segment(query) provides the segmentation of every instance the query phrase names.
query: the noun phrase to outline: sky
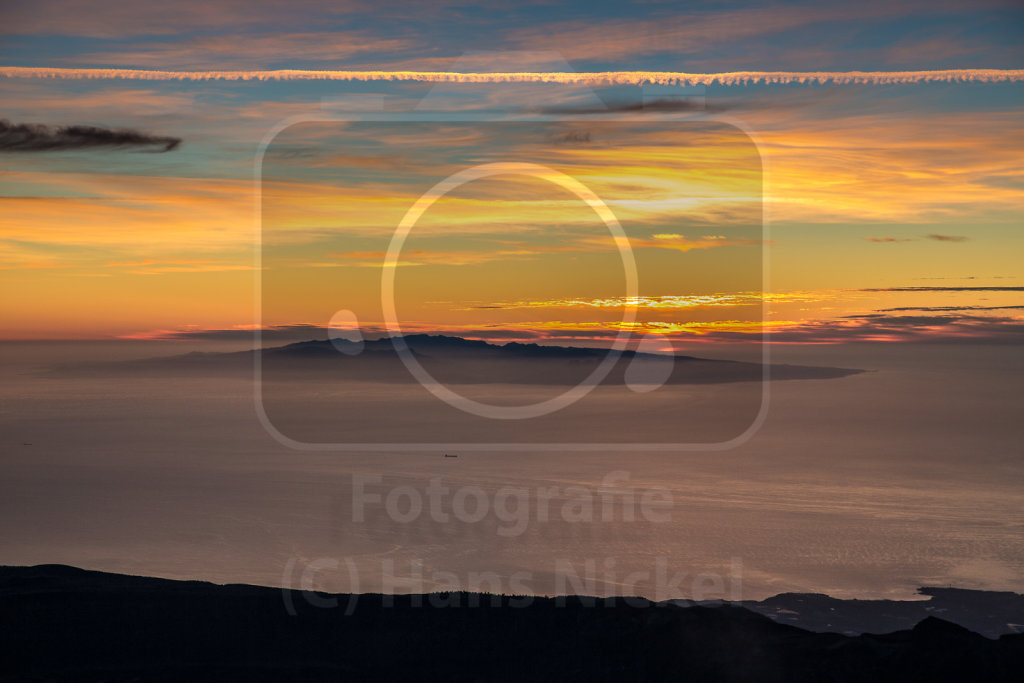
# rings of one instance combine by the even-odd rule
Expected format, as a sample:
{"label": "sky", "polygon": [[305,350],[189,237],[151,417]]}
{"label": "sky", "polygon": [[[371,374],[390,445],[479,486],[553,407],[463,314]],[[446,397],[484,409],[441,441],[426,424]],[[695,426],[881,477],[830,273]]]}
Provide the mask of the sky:
{"label": "sky", "polygon": [[[606,340],[626,329],[656,336],[676,347],[770,337],[778,342],[907,341],[1020,343],[1024,338],[1024,167],[1024,10],[1016,2],[710,3],[392,2],[110,2],[45,0],[0,6],[0,315],[6,339],[230,338],[262,325],[283,340],[358,324],[367,333],[391,333],[381,282],[394,275],[394,311],[403,331],[437,331],[485,338],[572,342]],[[484,163],[513,165],[439,193],[385,265],[398,226],[438,182]],[[521,75],[460,77],[451,73]]]}

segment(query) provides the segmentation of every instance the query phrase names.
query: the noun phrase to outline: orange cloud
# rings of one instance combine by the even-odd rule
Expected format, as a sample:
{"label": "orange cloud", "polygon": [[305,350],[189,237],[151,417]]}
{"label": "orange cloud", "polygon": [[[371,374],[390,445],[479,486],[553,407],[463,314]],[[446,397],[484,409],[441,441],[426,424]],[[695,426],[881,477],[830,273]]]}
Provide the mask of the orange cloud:
{"label": "orange cloud", "polygon": [[357,0],[296,0],[285,5],[277,0],[220,0],[216,3],[205,0],[177,0],[172,11],[163,3],[139,2],[98,3],[80,0],[47,0],[33,3],[14,3],[4,7],[5,33],[25,35],[70,35],[94,38],[123,39],[127,36],[150,35],[176,35],[195,30],[225,29],[235,32],[241,27],[263,24],[281,27],[300,23],[308,18],[308,12],[312,10],[328,15],[342,15],[366,9],[366,4]]}
{"label": "orange cloud", "polygon": [[968,215],[974,221],[1001,213],[1005,216],[1018,215],[1024,208],[1024,192],[1018,186],[1024,175],[1019,160],[1024,148],[1024,125],[1021,110],[997,112],[972,112],[968,114],[860,115],[794,122],[789,114],[771,111],[751,112],[749,123],[757,132],[759,146],[770,170],[767,194],[775,221],[811,222],[864,221],[926,223]]}
{"label": "orange cloud", "polygon": [[151,249],[194,252],[236,247],[252,240],[254,215],[252,182],[238,180],[132,176],[97,173],[46,173],[30,171],[17,171],[5,173],[5,180],[36,188],[37,195],[0,198],[3,209],[0,234],[3,238],[48,242],[68,249],[76,245],[104,246],[115,249]]}
{"label": "orange cloud", "polygon": [[765,243],[760,240],[745,238],[728,238],[724,236],[702,236],[701,238],[692,240],[678,234],[654,234],[650,239],[638,238],[630,238],[630,243],[633,248],[653,248],[670,249],[685,252],[697,249],[707,249],[731,246],[757,246]]}
{"label": "orange cloud", "polygon": [[81,54],[74,57],[75,62],[115,64],[160,68],[171,66],[182,68],[201,68],[212,64],[246,66],[269,62],[308,60],[341,61],[364,53],[393,52],[413,48],[418,44],[412,40],[380,37],[364,31],[333,31],[329,32],[311,32],[206,36],[168,42],[147,42],[114,51]]}
{"label": "orange cloud", "polygon": [[[570,247],[547,247],[539,246],[532,248],[488,250],[471,251],[467,250],[407,250],[402,253],[401,259],[394,264],[398,266],[410,266],[433,265],[452,266],[475,265],[512,258],[534,256],[555,251],[577,251]],[[358,251],[354,252],[326,254],[329,259],[338,259],[313,265],[328,266],[339,266],[354,265],[362,267],[370,267],[381,268],[386,257],[386,251]]]}

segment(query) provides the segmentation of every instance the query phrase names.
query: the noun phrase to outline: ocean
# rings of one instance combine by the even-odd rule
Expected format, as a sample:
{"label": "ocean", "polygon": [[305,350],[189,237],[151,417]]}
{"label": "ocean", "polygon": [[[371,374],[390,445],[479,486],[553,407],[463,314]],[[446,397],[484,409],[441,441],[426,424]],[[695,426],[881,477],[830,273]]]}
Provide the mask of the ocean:
{"label": "ocean", "polygon": [[[612,451],[305,452],[287,447],[268,434],[255,413],[253,378],[244,375],[68,376],[40,371],[57,362],[133,358],[228,348],[165,342],[6,342],[0,345],[0,564],[62,563],[98,570],[176,578],[354,592],[427,592],[459,589],[541,594],[641,595],[649,598],[759,599],[782,592],[817,592],[845,598],[911,598],[919,585],[1024,591],[1024,422],[1020,418],[1024,356],[1013,346],[956,344],[777,345],[772,362],[863,369],[863,373],[837,379],[773,381],[766,421],[748,441],[729,450],[676,452]],[[429,420],[434,398],[403,384],[360,386],[351,400],[373,400],[377,408],[362,428],[413,436]],[[587,439],[612,442],[622,420],[656,434],[667,413],[632,411],[625,396],[621,402],[595,402]],[[718,414],[728,415],[732,385],[670,388],[666,401],[713,397]],[[692,348],[684,352],[703,357],[757,359],[749,348]],[[333,379],[309,386],[310,405],[339,388]],[[523,385],[493,389],[527,399],[532,389]]]}

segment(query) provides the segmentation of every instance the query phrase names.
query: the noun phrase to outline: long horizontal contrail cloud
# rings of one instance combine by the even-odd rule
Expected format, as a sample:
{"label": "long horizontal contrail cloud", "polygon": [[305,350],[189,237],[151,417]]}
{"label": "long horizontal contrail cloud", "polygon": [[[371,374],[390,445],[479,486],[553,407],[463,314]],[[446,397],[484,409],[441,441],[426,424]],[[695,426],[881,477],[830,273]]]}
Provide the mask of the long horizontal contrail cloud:
{"label": "long horizontal contrail cloud", "polygon": [[1024,69],[965,69],[918,71],[857,71],[835,72],[747,71],[712,73],[697,73],[650,71],[615,71],[582,73],[566,72],[484,72],[394,71],[290,70],[207,71],[180,71],[92,68],[0,67],[0,77],[40,79],[109,79],[167,81],[197,81],[218,80],[241,81],[294,81],[317,80],[342,81],[405,81],[471,83],[504,83],[508,82],[553,83],[572,85],[674,85],[817,84],[901,84],[939,82],[1024,82]]}

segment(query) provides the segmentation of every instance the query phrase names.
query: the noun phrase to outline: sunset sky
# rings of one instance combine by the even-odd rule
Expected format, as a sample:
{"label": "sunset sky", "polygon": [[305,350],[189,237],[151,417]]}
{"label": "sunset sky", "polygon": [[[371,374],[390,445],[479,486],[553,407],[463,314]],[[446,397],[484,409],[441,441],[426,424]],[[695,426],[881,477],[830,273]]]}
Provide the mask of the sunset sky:
{"label": "sunset sky", "polygon": [[[612,236],[594,210],[548,178],[508,175],[469,182],[438,201],[414,228],[396,264],[396,308],[406,331],[436,331],[498,339],[591,340],[615,335],[628,304],[637,307],[635,330],[662,335],[678,346],[753,338],[766,329],[779,341],[922,340],[1024,341],[1024,73],[990,77],[975,71],[1024,69],[1024,9],[1017,2],[709,3],[516,3],[217,2],[186,0],[176,3],[45,0],[0,8],[0,313],[3,339],[231,338],[261,323],[282,339],[306,338],[339,310],[352,310],[367,332],[385,332],[380,299],[381,267],[396,225],[424,192],[458,170],[486,163],[535,163],[575,178],[607,204],[627,235],[639,272],[638,296],[627,301],[622,264]],[[577,83],[443,82],[393,72],[532,72],[534,82],[553,72],[678,72],[707,75],[690,83],[633,85],[628,75]],[[266,74],[279,70],[385,72],[367,80]],[[802,77],[803,72],[877,72],[850,83]],[[737,80],[719,74],[741,71],[797,72],[796,76]],[[963,69],[956,79],[898,74]],[[256,292],[257,256],[262,256],[263,305]],[[360,123],[315,120],[377,116],[387,120]],[[770,304],[770,322],[760,322],[761,300]],[[154,77],[140,71],[190,72]]]}

